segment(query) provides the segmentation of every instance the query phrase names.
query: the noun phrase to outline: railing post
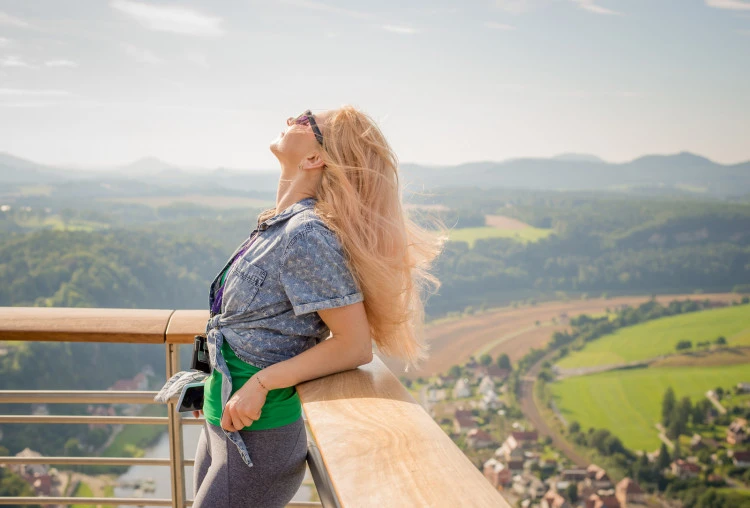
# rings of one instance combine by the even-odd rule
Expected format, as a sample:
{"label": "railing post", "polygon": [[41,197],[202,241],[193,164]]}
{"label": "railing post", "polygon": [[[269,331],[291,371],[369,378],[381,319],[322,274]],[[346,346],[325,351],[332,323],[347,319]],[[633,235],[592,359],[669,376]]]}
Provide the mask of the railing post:
{"label": "railing post", "polygon": [[[170,464],[172,499],[172,506],[175,508],[185,508],[186,502],[183,444],[181,418],[180,414],[176,410],[175,403],[171,401],[168,405],[168,422],[170,453]],[[166,343],[166,363],[167,379],[179,371],[179,344]]]}

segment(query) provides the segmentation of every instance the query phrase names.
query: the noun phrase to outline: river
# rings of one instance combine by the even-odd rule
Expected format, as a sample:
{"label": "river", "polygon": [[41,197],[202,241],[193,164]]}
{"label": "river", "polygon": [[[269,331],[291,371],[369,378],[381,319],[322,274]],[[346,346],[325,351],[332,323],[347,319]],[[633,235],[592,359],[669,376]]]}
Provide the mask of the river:
{"label": "river", "polygon": [[[131,483],[137,480],[153,479],[155,486],[155,491],[151,493],[143,493],[142,497],[146,499],[151,498],[172,498],[170,479],[170,468],[163,466],[144,466],[140,465],[131,467],[126,473],[119,477],[119,483]],[[194,425],[183,425],[184,458],[189,459],[194,459],[196,446],[200,433],[201,427]],[[154,458],[169,458],[169,438],[168,433],[164,433],[153,447],[146,450],[145,457]],[[311,501],[312,489],[307,483],[311,482],[311,476],[308,468],[304,482],[292,501]],[[193,485],[193,466],[185,467],[185,474],[186,492],[188,499],[192,499]],[[134,490],[130,488],[115,487],[115,497],[135,497]]]}

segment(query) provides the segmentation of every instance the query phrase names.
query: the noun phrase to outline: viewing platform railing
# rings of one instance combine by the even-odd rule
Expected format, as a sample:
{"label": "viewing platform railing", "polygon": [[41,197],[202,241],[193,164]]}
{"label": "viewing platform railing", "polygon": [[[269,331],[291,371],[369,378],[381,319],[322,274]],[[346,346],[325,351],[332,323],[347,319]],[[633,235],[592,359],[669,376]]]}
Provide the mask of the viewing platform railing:
{"label": "viewing platform railing", "polygon": [[[288,507],[463,507],[509,507],[503,498],[406,390],[379,358],[375,357],[372,362],[359,368],[307,382],[297,386],[303,406],[308,432],[308,463],[321,502],[291,502]],[[207,311],[0,307],[0,341],[164,344],[167,377],[180,370],[179,344],[192,344],[194,335],[204,332],[208,316]],[[204,419],[182,418],[171,402],[166,416],[18,415],[0,415],[0,424],[104,424],[167,425],[170,458],[96,457],[1,457],[0,463],[6,464],[165,466],[170,470],[171,498],[0,497],[0,505],[61,505],[66,504],[145,505],[182,507],[193,505],[185,490],[185,466],[192,466],[194,461],[183,458],[182,425],[204,425]],[[152,391],[64,391],[51,390],[0,390],[0,403],[47,404],[154,404]]]}

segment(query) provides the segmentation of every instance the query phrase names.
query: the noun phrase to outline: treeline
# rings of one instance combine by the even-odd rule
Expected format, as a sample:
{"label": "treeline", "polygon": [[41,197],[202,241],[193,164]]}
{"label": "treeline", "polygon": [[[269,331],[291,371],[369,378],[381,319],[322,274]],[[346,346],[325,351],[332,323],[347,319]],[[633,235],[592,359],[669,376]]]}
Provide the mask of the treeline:
{"label": "treeline", "polygon": [[91,233],[82,232],[42,231],[26,235],[10,235],[3,237],[0,246],[0,306],[37,306],[186,309],[207,307],[208,285],[230,253],[205,240],[180,237],[164,231],[152,234],[123,230]]}
{"label": "treeline", "polygon": [[[608,242],[592,235],[581,234],[561,236],[554,235],[534,243],[522,244],[506,239],[478,239],[471,250],[466,243],[449,243],[436,264],[437,274],[442,283],[441,291],[429,301],[431,314],[437,315],[470,306],[514,300],[518,294],[605,293],[693,292],[697,289],[708,291],[729,291],[750,283],[750,245],[737,242],[708,243],[704,242],[670,248],[665,246],[623,245],[624,240],[608,247]],[[694,223],[695,231],[703,231],[706,227],[701,223]],[[750,232],[750,222],[736,226]]]}
{"label": "treeline", "polygon": [[[127,344],[28,342],[15,343],[10,342],[3,345],[7,352],[0,357],[1,388],[7,390],[105,390],[119,380],[131,378],[149,364],[156,378],[162,380],[166,377],[163,345]],[[99,428],[90,430],[85,425],[69,425],[55,424],[48,429],[41,425],[38,432],[30,432],[26,424],[5,424],[2,429],[3,443],[13,455],[27,447],[48,455],[65,455],[70,451],[72,439],[87,449],[96,449],[105,442],[111,430]],[[87,413],[88,405],[50,404],[44,407],[50,414],[71,415]],[[34,406],[30,404],[0,404],[0,414],[31,414]]]}

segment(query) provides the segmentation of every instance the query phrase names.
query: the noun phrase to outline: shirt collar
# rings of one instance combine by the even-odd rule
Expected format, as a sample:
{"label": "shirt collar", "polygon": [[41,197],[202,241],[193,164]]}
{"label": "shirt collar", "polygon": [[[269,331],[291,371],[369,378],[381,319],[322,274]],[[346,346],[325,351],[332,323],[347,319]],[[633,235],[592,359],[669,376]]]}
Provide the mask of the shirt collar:
{"label": "shirt collar", "polygon": [[316,202],[316,198],[308,197],[294,204],[283,211],[259,224],[258,229],[264,230],[274,224],[288,219],[302,211],[313,208]]}

